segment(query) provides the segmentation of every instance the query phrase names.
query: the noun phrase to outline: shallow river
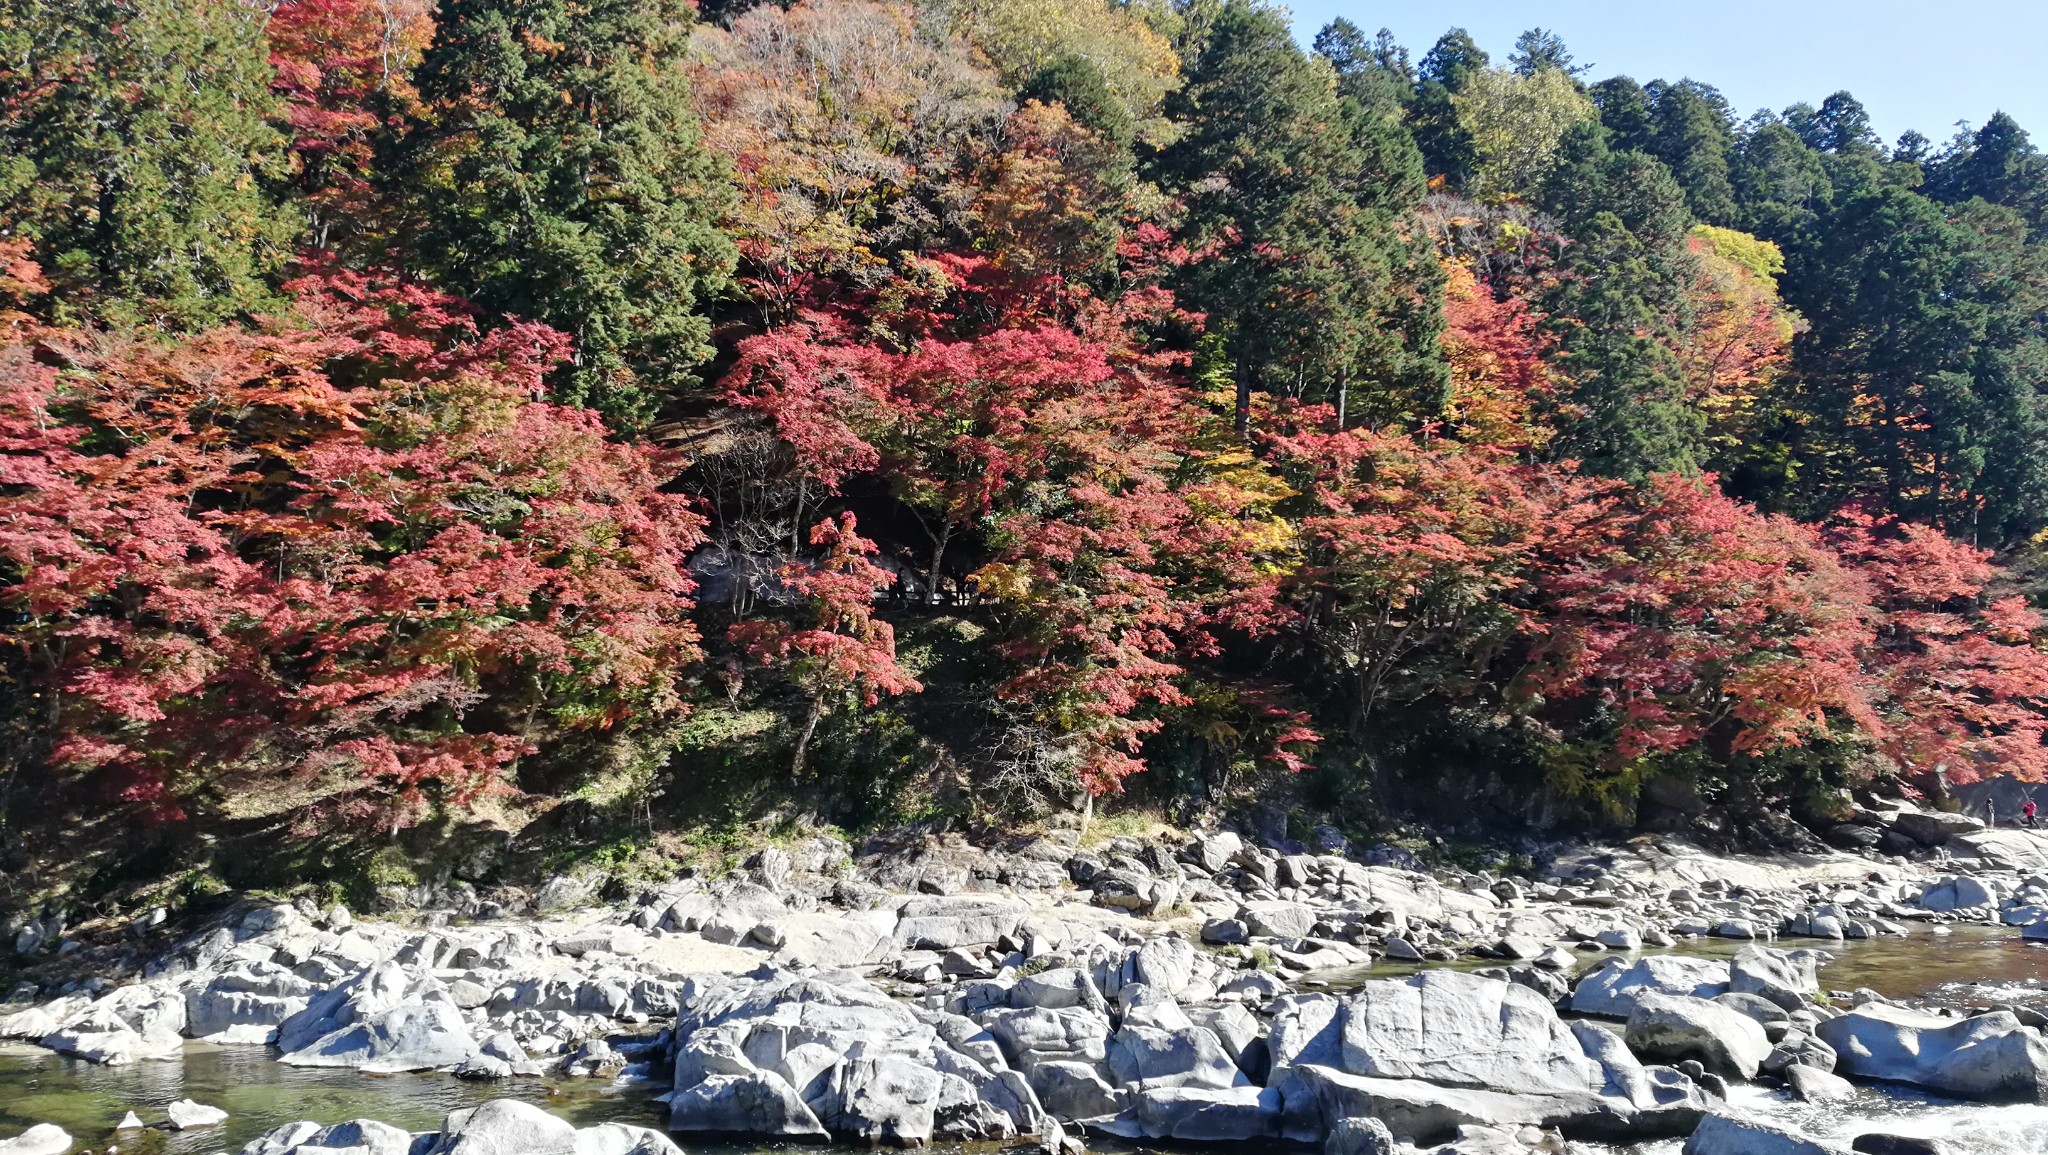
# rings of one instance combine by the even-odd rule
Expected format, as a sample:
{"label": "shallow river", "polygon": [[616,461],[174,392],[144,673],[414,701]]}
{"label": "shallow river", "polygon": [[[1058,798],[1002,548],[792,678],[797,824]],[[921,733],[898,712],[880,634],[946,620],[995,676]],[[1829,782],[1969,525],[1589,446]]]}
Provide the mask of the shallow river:
{"label": "shallow river", "polygon": [[[0,1045],[0,1137],[41,1121],[59,1124],[78,1139],[81,1150],[104,1151],[116,1122],[130,1109],[152,1123],[175,1098],[191,1098],[229,1111],[225,1126],[183,1134],[152,1131],[119,1136],[119,1149],[127,1155],[200,1155],[235,1150],[272,1126],[305,1118],[330,1123],[365,1116],[415,1130],[434,1129],[448,1111],[507,1094],[538,1103],[580,1125],[612,1120],[659,1126],[664,1110],[652,1098],[666,1089],[661,1083],[520,1080],[472,1084],[442,1075],[368,1076],[330,1069],[291,1068],[275,1062],[260,1048],[189,1045],[182,1061],[159,1061],[109,1068],[61,1058],[35,1047]],[[1824,989],[1867,987],[1897,998],[1921,998],[1962,1007],[1998,1002],[2039,1003],[2048,1011],[2048,947],[2025,944],[2008,929],[1962,928],[1951,934],[1834,945],[1835,961],[1820,972]],[[2034,1155],[2048,1151],[2048,1106],[1952,1104],[1907,1092],[1863,1088],[1854,1103],[1817,1108],[1787,1102],[1780,1093],[1738,1087],[1735,1106],[1746,1115],[1787,1119],[1817,1135],[1844,1139],[1869,1131],[1946,1138],[1962,1155]],[[1713,941],[1686,945],[1686,954],[1732,955],[1738,944]],[[1682,1145],[1674,1141],[1624,1149],[1632,1155],[1674,1155]],[[1337,987],[1366,976],[1405,973],[1400,968],[1376,967],[1370,972],[1329,976]],[[691,1142],[691,1155],[741,1155],[758,1147],[711,1148]],[[1576,1144],[1574,1150],[1609,1150]]]}

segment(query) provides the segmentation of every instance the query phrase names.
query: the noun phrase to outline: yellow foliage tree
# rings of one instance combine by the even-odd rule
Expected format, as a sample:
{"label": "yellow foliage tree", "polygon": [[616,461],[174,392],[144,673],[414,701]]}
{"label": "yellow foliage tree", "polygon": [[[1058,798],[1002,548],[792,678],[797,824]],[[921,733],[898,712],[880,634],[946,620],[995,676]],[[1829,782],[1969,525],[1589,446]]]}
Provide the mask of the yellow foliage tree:
{"label": "yellow foliage tree", "polygon": [[955,0],[944,6],[954,32],[963,36],[984,52],[1006,82],[1018,87],[1056,59],[1069,55],[1084,57],[1096,66],[1113,93],[1148,132],[1157,128],[1160,102],[1178,83],[1178,58],[1171,43],[1151,26],[1138,9],[1105,0]]}
{"label": "yellow foliage tree", "polygon": [[1547,174],[1564,134],[1575,125],[1598,118],[1598,110],[1566,72],[1547,68],[1526,76],[1503,69],[1486,69],[1474,73],[1463,90],[1451,97],[1458,123],[1472,138],[1477,159],[1472,192],[1487,200],[1506,200],[1528,192]]}

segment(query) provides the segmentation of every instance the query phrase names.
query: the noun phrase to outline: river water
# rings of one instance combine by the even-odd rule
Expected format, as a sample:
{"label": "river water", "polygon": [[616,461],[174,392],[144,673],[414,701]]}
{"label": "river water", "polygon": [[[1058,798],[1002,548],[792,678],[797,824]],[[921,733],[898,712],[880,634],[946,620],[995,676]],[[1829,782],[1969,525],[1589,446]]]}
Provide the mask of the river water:
{"label": "river water", "polygon": [[[100,1151],[115,1141],[124,1155],[203,1155],[236,1149],[275,1125],[302,1119],[332,1123],[365,1116],[414,1130],[434,1130],[449,1111],[507,1095],[532,1101],[580,1125],[612,1120],[660,1127],[665,1111],[655,1100],[667,1081],[537,1080],[471,1084],[445,1075],[368,1076],[334,1069],[294,1068],[275,1062],[262,1048],[191,1044],[180,1061],[163,1060],[105,1068],[23,1045],[0,1045],[0,1138],[42,1121],[70,1131],[84,1150]],[[1971,927],[1941,937],[1918,930],[1912,937],[1831,945],[1836,959],[1819,974],[1824,989],[1868,987],[1888,996],[1965,1007],[2026,1002],[2048,1008],[2048,945],[2024,944],[2013,930]],[[1944,1138],[1962,1155],[2037,1155],[2048,1150],[2048,1106],[1959,1104],[1901,1090],[1861,1088],[1853,1103],[1813,1107],[1790,1102],[1780,1093],[1742,1086],[1732,1105],[1748,1117],[1784,1119],[1816,1135],[1844,1140],[1869,1131]],[[153,1131],[115,1135],[111,1128],[131,1109],[148,1122],[161,1121],[165,1105],[182,1097],[225,1108],[231,1115],[225,1126],[181,1134]],[[1614,1149],[1575,1145],[1575,1150],[1674,1155],[1683,1144],[1671,1141]],[[1384,967],[1326,977],[1332,987],[1414,969]],[[1731,956],[1740,944],[1707,941],[1684,945],[1684,954]],[[742,1155],[759,1147],[714,1148],[692,1141],[691,1155]]]}

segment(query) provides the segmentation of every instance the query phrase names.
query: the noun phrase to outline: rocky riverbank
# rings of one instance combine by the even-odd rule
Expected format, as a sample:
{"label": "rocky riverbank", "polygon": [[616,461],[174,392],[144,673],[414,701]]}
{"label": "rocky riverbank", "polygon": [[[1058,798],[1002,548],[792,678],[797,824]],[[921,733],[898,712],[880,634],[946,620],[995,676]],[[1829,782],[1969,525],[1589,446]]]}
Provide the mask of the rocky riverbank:
{"label": "rocky riverbank", "polygon": [[[1912,1086],[1959,1099],[2048,1101],[2048,1020],[2020,1005],[1963,1017],[1893,1006],[1870,992],[1820,992],[1816,950],[1766,946],[1902,934],[1914,924],[1999,923],[2048,939],[2048,837],[1905,808],[1870,812],[1829,839],[1862,851],[1743,861],[1649,840],[1555,856],[1536,879],[1388,864],[1389,855],[1251,844],[1236,834],[1115,840],[1084,851],[1048,838],[991,851],[936,839],[861,856],[825,838],[759,852],[731,878],[686,878],[606,903],[601,879],[560,877],[530,893],[456,888],[387,894],[392,910],[368,918],[306,904],[253,905],[226,913],[116,979],[21,986],[0,1013],[0,1034],[98,1063],[175,1061],[190,1040],[273,1047],[280,1063],[382,1072],[431,1070],[480,1081],[537,1074],[644,1080],[664,1098],[674,1134],[746,1134],[900,1145],[1031,1136],[1058,1152],[1088,1134],[1197,1143],[1287,1139],[1344,1155],[1419,1148],[1466,1154],[1561,1150],[1572,1141],[1684,1136],[1694,1155],[1777,1149],[1715,1114],[1735,1083],[1771,1083],[1812,1101],[1844,1093],[1848,1080]],[[560,1121],[531,1151],[670,1151],[656,1132],[586,1136]],[[249,1146],[257,1154],[378,1146],[312,1122]],[[16,946],[80,959],[118,947],[86,946],[45,921],[18,929]],[[466,1113],[409,1150],[500,1150]],[[1705,936],[1747,943],[1731,961],[1643,953]],[[547,1127],[497,1103],[476,1109],[490,1127]],[[1359,980],[1362,965],[1389,960],[1423,965],[1415,974]]]}

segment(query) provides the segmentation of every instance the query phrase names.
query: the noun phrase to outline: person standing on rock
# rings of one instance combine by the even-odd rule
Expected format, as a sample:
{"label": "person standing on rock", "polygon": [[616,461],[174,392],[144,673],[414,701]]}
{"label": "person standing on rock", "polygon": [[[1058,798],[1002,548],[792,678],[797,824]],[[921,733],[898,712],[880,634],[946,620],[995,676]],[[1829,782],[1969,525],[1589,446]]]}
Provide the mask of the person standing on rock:
{"label": "person standing on rock", "polygon": [[2036,826],[2037,805],[2031,798],[2024,803],[2022,809],[2021,826],[2032,828]]}

